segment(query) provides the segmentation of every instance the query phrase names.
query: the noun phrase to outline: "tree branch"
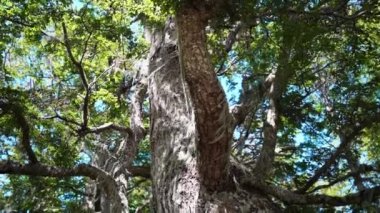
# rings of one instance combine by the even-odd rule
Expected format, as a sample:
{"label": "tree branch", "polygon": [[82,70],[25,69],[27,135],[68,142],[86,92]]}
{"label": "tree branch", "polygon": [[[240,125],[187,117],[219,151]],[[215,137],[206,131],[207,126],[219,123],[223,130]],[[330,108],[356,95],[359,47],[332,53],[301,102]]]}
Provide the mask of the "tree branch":
{"label": "tree branch", "polygon": [[119,132],[125,135],[133,135],[133,131],[128,127],[126,127],[118,125],[111,123],[107,123],[97,127],[90,127],[83,132],[84,134],[93,133],[97,134],[101,133],[105,131],[114,130]]}
{"label": "tree branch", "polygon": [[95,180],[98,176],[102,176],[108,178],[112,178],[105,173],[101,170],[97,168],[90,165],[84,164],[80,164],[72,168],[65,168],[53,167],[40,164],[27,164],[23,165],[15,162],[9,161],[0,161],[0,174],[13,174],[20,175],[37,176],[54,177],[63,178],[61,177],[81,176],[85,176]]}
{"label": "tree branch", "polygon": [[[338,183],[346,180],[351,177],[356,177],[354,176],[362,174],[364,173],[376,171],[378,172],[380,171],[379,168],[369,165],[359,165],[357,169],[354,171],[352,171],[345,175],[336,179],[328,184],[318,186],[314,188],[309,192],[312,193],[318,191],[318,190],[330,187]],[[359,189],[358,187],[359,191],[364,190],[365,190],[365,188]]]}
{"label": "tree branch", "polygon": [[375,202],[380,196],[380,186],[373,187],[356,193],[349,194],[343,197],[330,196],[324,195],[312,195],[298,194],[288,190],[277,187],[272,185],[268,185],[250,182],[250,183],[246,182],[242,185],[248,189],[257,189],[263,192],[263,193],[271,195],[284,202],[288,204],[305,205],[321,204],[333,206],[343,206],[353,204],[361,204],[364,202]]}
{"label": "tree branch", "polygon": [[240,103],[231,109],[231,113],[234,119],[234,125],[233,130],[237,126],[241,125],[245,120],[247,115],[252,112],[256,112],[260,104],[263,100],[265,95],[266,87],[269,83],[265,81],[259,78],[255,79],[255,83],[250,81],[254,79],[254,76],[243,76],[242,85],[243,90],[240,96]]}
{"label": "tree branch", "polygon": [[350,173],[353,173],[354,183],[359,191],[364,190],[365,190],[366,187],[364,186],[362,177],[361,176],[360,172],[358,172],[359,168],[359,163],[358,159],[354,156],[354,152],[353,154],[351,150],[347,152],[346,151],[345,158],[347,160],[348,164],[349,167],[352,172]]}
{"label": "tree branch", "polygon": [[72,62],[78,70],[83,84],[84,88],[88,88],[87,78],[85,74],[84,70],[81,63],[76,60],[74,56],[72,51],[70,42],[66,26],[64,22],[62,22],[63,33],[64,39],[64,44],[69,57]]}
{"label": "tree branch", "polygon": [[[275,73],[269,74],[265,82],[266,94],[268,98],[269,102],[269,108],[267,112],[266,118],[263,129],[264,134],[263,144],[256,165],[255,170],[255,174],[257,178],[261,179],[265,179],[272,169],[275,156],[275,149],[277,141],[277,135],[279,112],[279,102],[282,95],[286,89],[290,78],[293,76],[296,70],[288,65],[290,64],[291,56],[290,52],[294,49],[294,43],[297,42],[297,38],[292,35],[288,36],[285,36],[284,39],[279,57],[278,67]],[[290,29],[285,28],[285,31],[289,31]],[[298,55],[299,53],[295,53]]]}
{"label": "tree branch", "polygon": [[[104,171],[96,167],[86,164],[80,164],[72,168],[68,168],[56,167],[39,164],[20,164],[16,162],[10,161],[0,161],[0,174],[6,174],[23,175],[32,176],[55,177],[59,178],[68,177],[81,176],[88,177],[92,179],[102,179],[108,181],[114,181],[113,177]],[[151,177],[150,176],[150,167],[131,167],[127,169],[132,176],[139,176],[147,178]]]}
{"label": "tree branch", "polygon": [[150,169],[150,167],[146,166],[144,167],[131,166],[127,167],[127,169],[128,173],[132,175],[133,176],[137,176],[147,178],[147,179],[151,178]]}
{"label": "tree branch", "polygon": [[378,113],[378,114],[370,119],[364,121],[360,124],[355,126],[351,133],[347,135],[342,134],[339,136],[341,141],[340,145],[338,147],[335,152],[331,155],[329,159],[325,161],[324,165],[315,171],[314,175],[310,178],[302,188],[297,191],[297,192],[302,193],[306,192],[311,186],[319,180],[320,176],[324,174],[336,161],[339,156],[346,150],[357,135],[365,128],[369,126],[374,122],[378,122],[377,121],[380,117],[380,113]]}
{"label": "tree branch", "polygon": [[63,33],[64,37],[64,44],[66,48],[67,53],[70,59],[76,68],[78,69],[79,73],[83,86],[85,90],[85,95],[83,105],[83,118],[82,116],[83,124],[83,128],[84,130],[87,126],[88,122],[88,107],[90,96],[90,92],[91,92],[85,72],[81,62],[82,62],[82,59],[78,62],[75,58],[72,51],[70,41],[68,37],[68,34],[66,26],[64,22],[62,22]]}
{"label": "tree branch", "polygon": [[92,35],[92,32],[89,32],[89,34],[86,40],[85,41],[84,49],[80,59],[79,62],[79,64],[82,64],[84,57],[87,51],[88,45],[88,43]]}
{"label": "tree branch", "polygon": [[[230,52],[233,46],[233,45],[236,41],[238,33],[241,31],[244,25],[243,26],[243,22],[238,22],[229,33],[224,43],[224,49],[225,53],[226,53]],[[224,64],[226,60],[223,60],[220,65],[216,72],[219,75],[223,74]]]}
{"label": "tree branch", "polygon": [[8,100],[0,100],[0,108],[6,113],[11,113],[16,121],[21,131],[21,142],[22,146],[28,157],[30,163],[33,164],[37,164],[38,162],[37,158],[31,146],[30,141],[30,126],[24,114],[24,109],[20,105],[16,103],[12,103]]}
{"label": "tree branch", "polygon": [[81,125],[81,124],[74,120],[66,118],[60,115],[59,114],[57,111],[55,116],[48,117],[47,119],[54,118],[58,118],[58,119],[71,124],[75,125],[80,127]]}

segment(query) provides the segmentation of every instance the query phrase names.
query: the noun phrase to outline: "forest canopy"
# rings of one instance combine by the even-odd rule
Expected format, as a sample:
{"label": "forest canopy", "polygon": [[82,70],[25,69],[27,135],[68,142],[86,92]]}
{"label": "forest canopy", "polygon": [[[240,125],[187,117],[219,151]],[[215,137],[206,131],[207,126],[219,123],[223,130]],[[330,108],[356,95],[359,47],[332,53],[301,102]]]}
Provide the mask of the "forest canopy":
{"label": "forest canopy", "polygon": [[0,210],[13,210],[17,212],[150,212],[195,212],[200,211],[251,212],[259,210],[296,212],[339,211],[357,211],[378,212],[380,204],[380,4],[371,0],[247,0],[239,1],[206,0],[161,0],[0,0]]}

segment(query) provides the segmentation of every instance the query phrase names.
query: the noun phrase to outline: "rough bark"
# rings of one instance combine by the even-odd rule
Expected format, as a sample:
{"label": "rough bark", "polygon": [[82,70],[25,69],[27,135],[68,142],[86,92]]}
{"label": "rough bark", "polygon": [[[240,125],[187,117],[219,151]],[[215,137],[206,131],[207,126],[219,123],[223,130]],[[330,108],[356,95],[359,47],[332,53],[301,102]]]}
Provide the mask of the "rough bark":
{"label": "rough bark", "polygon": [[160,30],[152,30],[151,40],[152,48],[157,49],[156,53],[151,60],[149,80],[149,91],[151,114],[151,127],[150,138],[152,146],[152,163],[153,199],[153,208],[158,212],[194,212],[198,203],[200,187],[199,178],[199,174],[196,163],[197,152],[196,147],[196,135],[194,114],[187,85],[180,71],[176,41],[175,30],[170,28],[173,23],[170,19],[164,31],[164,33]]}
{"label": "rough bark", "polygon": [[[110,123],[105,124],[98,127],[88,128],[87,133],[99,133],[103,131],[112,130],[117,131],[122,134],[124,138],[113,151],[108,150],[107,145],[99,145],[93,164],[109,173],[115,180],[117,187],[117,195],[120,202],[114,202],[105,191],[102,183],[100,183],[95,187],[100,189],[100,203],[102,212],[129,212],[128,207],[127,191],[128,187],[128,178],[130,175],[133,161],[138,151],[139,142],[145,137],[145,131],[143,125],[142,105],[147,91],[147,86],[148,58],[141,63],[141,64],[134,78],[134,85],[132,89],[133,94],[131,98],[131,111],[130,128],[120,126]],[[146,177],[151,175],[147,174]]]}
{"label": "rough bark", "polygon": [[229,112],[228,104],[223,90],[218,80],[215,72],[207,49],[205,28],[207,24],[207,19],[208,15],[205,11],[185,6],[178,11],[176,18],[177,22],[181,70],[189,87],[191,98],[194,108],[196,127],[198,134],[199,167],[203,185],[211,191],[225,189],[228,179],[228,172],[230,149],[230,144],[232,137],[232,118]]}
{"label": "rough bark", "polygon": [[[153,199],[152,208],[157,212],[249,212],[262,211],[273,212],[278,208],[265,196],[257,193],[247,192],[235,184],[229,172],[230,141],[232,136],[232,121],[224,93],[218,81],[210,62],[205,43],[205,20],[199,19],[200,14],[195,10],[190,9],[177,16],[175,25],[173,19],[169,20],[164,30],[151,30],[151,44],[156,51],[151,59],[149,79],[149,93],[151,112],[151,121],[150,138],[152,146],[152,163]],[[179,30],[179,41],[177,45],[175,28]]]}

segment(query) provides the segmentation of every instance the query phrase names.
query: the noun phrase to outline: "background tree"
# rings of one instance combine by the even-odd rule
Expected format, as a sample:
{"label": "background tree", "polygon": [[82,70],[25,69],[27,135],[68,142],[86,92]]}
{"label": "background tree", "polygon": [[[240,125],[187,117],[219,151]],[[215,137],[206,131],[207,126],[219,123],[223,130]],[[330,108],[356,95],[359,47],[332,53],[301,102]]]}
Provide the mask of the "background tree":
{"label": "background tree", "polygon": [[[63,208],[87,211],[122,212],[148,209],[150,193],[152,197],[151,208],[159,212],[226,211],[230,212],[275,211],[283,210],[296,211],[345,206],[345,208],[375,210],[380,196],[378,151],[379,101],[379,4],[373,1],[178,1],[151,1],[6,1],[0,6],[1,64],[0,113],[1,151],[0,172],[8,175],[1,186],[3,205],[19,210],[58,211]],[[233,87],[227,94],[234,97],[228,101],[220,83]]]}

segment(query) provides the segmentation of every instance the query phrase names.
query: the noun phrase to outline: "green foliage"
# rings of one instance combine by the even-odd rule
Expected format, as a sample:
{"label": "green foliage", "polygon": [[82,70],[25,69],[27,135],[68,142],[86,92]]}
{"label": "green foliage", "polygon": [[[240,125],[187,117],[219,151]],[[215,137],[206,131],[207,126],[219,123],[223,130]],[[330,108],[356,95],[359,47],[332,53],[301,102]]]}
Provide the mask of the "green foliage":
{"label": "green foliage", "polygon": [[[1,37],[0,46],[1,60],[0,97],[19,106],[18,112],[23,114],[31,129],[31,145],[39,161],[46,165],[70,168],[86,160],[82,158],[83,144],[77,134],[79,126],[74,123],[82,123],[82,110],[84,97],[86,92],[83,88],[78,68],[67,52],[71,51],[74,60],[81,63],[91,89],[91,95],[89,99],[89,125],[97,126],[111,121],[118,124],[125,125],[129,117],[128,110],[128,102],[120,100],[118,92],[126,71],[133,75],[132,62],[129,58],[146,54],[147,44],[131,26],[132,20],[141,13],[149,13],[154,4],[146,1],[136,8],[136,1],[56,1],[35,1],[31,3],[22,1],[6,1],[0,5],[0,33]],[[8,176],[9,182],[0,188],[3,201],[12,208],[22,211],[26,210],[56,212],[73,209],[78,212],[83,203],[83,194],[86,181],[82,179],[31,178],[22,176]],[[19,144],[20,134],[19,124],[11,114],[0,112],[1,158],[25,163],[26,159]],[[90,150],[97,141],[89,138],[85,140]],[[67,37],[70,51],[65,44],[65,36]],[[68,123],[58,117],[68,119]],[[67,35],[63,35],[65,26]],[[121,135],[116,136],[120,141]]]}
{"label": "green foliage", "polygon": [[[9,183],[1,188],[3,198],[2,201],[5,201],[5,204],[0,206],[3,210],[6,206],[18,211],[23,211],[52,212],[62,212],[63,209],[68,209],[77,203],[81,203],[83,196],[77,192],[82,190],[84,181],[74,178],[61,180],[54,178],[39,178],[20,176],[9,176]],[[77,206],[79,212],[82,207]],[[71,192],[74,188],[76,192]]]}
{"label": "green foliage", "polygon": [[[209,22],[207,42],[213,64],[231,81],[246,76],[251,77],[245,86],[258,91],[266,76],[275,70],[292,73],[279,104],[280,121],[275,168],[270,181],[292,190],[303,186],[317,168],[323,164],[337,146],[340,133],[352,131],[356,124],[377,114],[380,106],[380,59],[379,8],[371,1],[349,1],[349,5],[345,10],[330,14],[326,9],[339,7],[342,1],[284,1],[278,0],[250,1],[228,1],[216,11],[215,17]],[[179,6],[190,1],[127,0],[23,1],[4,0],[0,5],[0,101],[7,100],[17,106],[17,111],[26,117],[30,127],[32,147],[41,163],[67,168],[96,158],[98,144],[105,143],[110,150],[123,139],[120,134],[110,133],[82,136],[79,131],[83,122],[83,110],[86,93],[77,63],[82,66],[90,88],[88,103],[89,114],[88,126],[98,126],[108,122],[128,126],[130,99],[119,91],[128,76],[134,76],[133,61],[145,57],[150,44],[143,38],[142,27],[162,26],[167,16],[175,13]],[[18,176],[7,176],[8,182],[0,186],[0,210],[8,205],[19,211],[38,211],[43,212],[80,211],[83,203],[86,179],[76,178],[59,179]],[[0,111],[0,160],[12,160],[24,163],[27,159],[20,146],[20,125],[11,114]],[[262,130],[268,103],[265,99],[257,111],[251,113],[249,123],[239,127],[242,133],[235,134],[252,136],[244,141],[246,146],[233,154],[250,163],[256,159],[261,145]],[[373,165],[380,165],[379,124],[365,128],[352,147],[358,161]],[[151,182],[138,178],[131,178],[129,193],[130,207],[132,211],[143,206],[143,211],[148,211]],[[347,161],[340,161],[324,174],[316,186],[330,182],[350,172]],[[151,162],[150,141],[147,137],[139,146],[139,152],[133,165],[144,166]],[[340,195],[353,185],[350,179],[319,191],[331,195]],[[230,51],[225,49],[225,41],[238,23],[243,24]],[[319,207],[306,207],[290,206],[286,212],[317,212]],[[364,8],[371,8],[370,13],[357,18],[347,19],[341,17],[359,12]],[[376,175],[370,173],[363,176],[368,179],[367,185],[379,184]],[[148,111],[149,104],[144,102],[144,113]],[[332,208],[325,208],[322,212],[332,212]],[[88,159],[83,156],[85,152],[90,153]],[[147,119],[144,124],[148,130],[149,123]],[[374,209],[369,205],[368,212]]]}
{"label": "green foliage", "polygon": [[139,211],[144,212],[149,212],[150,208],[149,205],[151,193],[151,182],[140,178],[133,178],[131,181],[131,185],[129,193],[129,197],[130,203],[129,202],[130,211],[134,212],[138,209]]}

